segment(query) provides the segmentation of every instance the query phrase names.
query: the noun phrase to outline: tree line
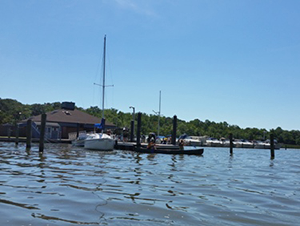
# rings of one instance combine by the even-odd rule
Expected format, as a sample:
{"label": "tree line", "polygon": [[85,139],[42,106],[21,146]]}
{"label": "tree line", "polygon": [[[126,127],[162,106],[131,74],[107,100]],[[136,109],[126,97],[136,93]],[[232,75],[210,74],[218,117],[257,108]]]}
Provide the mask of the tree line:
{"label": "tree line", "polygon": [[[203,121],[196,119],[187,122],[178,118],[177,123],[177,135],[186,134],[196,136],[207,136],[219,139],[223,137],[228,138],[229,134],[232,133],[235,139],[260,140],[264,140],[269,138],[271,133],[273,133],[275,138],[280,143],[292,145],[300,145],[300,130],[295,130],[287,131],[279,127],[270,130],[254,128],[241,128],[236,125],[230,125],[226,122],[215,122],[207,120]],[[44,113],[59,109],[61,108],[61,103],[59,102],[39,104],[31,104],[33,105],[24,104],[12,99],[0,99],[0,125],[7,124],[15,124],[24,119]],[[125,113],[116,109],[112,108],[110,109],[105,109],[105,114],[106,120],[114,124],[120,128],[126,128],[130,129],[131,121],[133,117],[131,113]],[[156,115],[142,113],[142,117],[141,134],[148,134],[152,132],[158,133],[158,116]],[[167,136],[172,134],[173,126],[173,118],[171,117],[160,116],[159,125],[159,135]],[[77,109],[97,117],[101,118],[102,112],[97,106],[92,106],[86,109],[76,107]],[[137,120],[137,114],[134,119]]]}

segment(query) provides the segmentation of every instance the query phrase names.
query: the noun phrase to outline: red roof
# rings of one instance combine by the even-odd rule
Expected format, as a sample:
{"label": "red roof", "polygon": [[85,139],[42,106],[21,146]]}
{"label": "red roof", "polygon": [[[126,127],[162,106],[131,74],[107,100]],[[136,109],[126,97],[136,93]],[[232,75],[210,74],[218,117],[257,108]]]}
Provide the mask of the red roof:
{"label": "red roof", "polygon": [[[47,112],[47,122],[69,123],[91,124],[100,123],[101,119],[97,117],[88,114],[79,110],[75,109],[73,110],[59,109],[51,112]],[[30,117],[33,121],[37,122],[41,121],[41,114],[37,116]],[[105,125],[109,125],[113,126],[115,125],[111,123],[107,121],[106,121]]]}

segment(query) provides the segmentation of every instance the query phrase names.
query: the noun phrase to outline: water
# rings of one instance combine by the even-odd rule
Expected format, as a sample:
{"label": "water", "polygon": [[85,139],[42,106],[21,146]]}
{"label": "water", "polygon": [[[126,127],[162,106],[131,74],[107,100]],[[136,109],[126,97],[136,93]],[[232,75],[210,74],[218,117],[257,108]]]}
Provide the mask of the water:
{"label": "water", "polygon": [[298,225],[300,209],[300,151],[294,150],[279,150],[275,152],[275,160],[270,160],[270,150],[236,149],[232,158],[229,154],[229,149],[223,148],[205,148],[204,156],[197,156],[138,154],[133,152],[116,150],[108,153],[89,151],[79,148],[74,148],[69,145],[53,144],[47,144],[43,155],[38,154],[38,147],[34,145],[30,151],[26,151],[24,144],[15,147],[13,143],[0,143],[0,225],[134,225],[232,225],[236,226],[245,225]]}

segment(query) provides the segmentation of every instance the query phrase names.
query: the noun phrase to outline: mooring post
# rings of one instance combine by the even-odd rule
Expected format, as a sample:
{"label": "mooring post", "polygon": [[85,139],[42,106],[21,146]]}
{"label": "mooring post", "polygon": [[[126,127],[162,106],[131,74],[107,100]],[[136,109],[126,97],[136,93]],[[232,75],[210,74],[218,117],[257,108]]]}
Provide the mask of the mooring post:
{"label": "mooring post", "polygon": [[173,117],[173,125],[172,140],[172,144],[175,145],[176,145],[176,139],[177,125],[177,117],[175,114]]}
{"label": "mooring post", "polygon": [[230,148],[230,155],[233,155],[233,137],[232,133],[229,134]]}
{"label": "mooring post", "polygon": [[271,159],[274,159],[275,157],[275,153],[274,148],[275,150],[274,145],[274,134],[270,134],[270,147],[271,155]]}
{"label": "mooring post", "polygon": [[30,118],[28,121],[27,119],[26,134],[26,138],[27,136],[26,143],[26,149],[30,149],[31,147],[32,130],[32,121]]}
{"label": "mooring post", "polygon": [[79,133],[80,125],[81,124],[77,123],[76,130],[76,138],[78,138],[79,137]]}
{"label": "mooring post", "polygon": [[8,130],[7,134],[8,132],[8,138],[10,141],[11,137],[11,127],[9,125],[7,132]]}
{"label": "mooring post", "polygon": [[16,125],[15,138],[15,145],[18,146],[19,140],[19,127],[17,123]]}
{"label": "mooring post", "polygon": [[138,113],[137,124],[137,138],[136,145],[138,149],[141,145],[140,135],[141,131],[141,112]]}
{"label": "mooring post", "polygon": [[131,130],[130,141],[133,142],[134,140],[134,122],[132,119],[131,124]]}
{"label": "mooring post", "polygon": [[40,137],[39,148],[39,152],[43,152],[44,148],[45,133],[46,123],[46,116],[47,116],[45,113],[41,115],[41,124]]}

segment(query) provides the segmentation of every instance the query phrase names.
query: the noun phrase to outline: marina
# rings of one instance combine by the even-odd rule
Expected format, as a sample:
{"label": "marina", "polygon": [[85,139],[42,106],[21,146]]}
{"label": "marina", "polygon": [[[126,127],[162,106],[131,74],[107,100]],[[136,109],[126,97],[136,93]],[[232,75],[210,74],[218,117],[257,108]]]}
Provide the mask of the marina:
{"label": "marina", "polygon": [[108,0],[102,1],[1,1],[1,55],[0,124],[0,226],[130,226],[254,226],[299,226],[300,206],[300,123],[298,119],[299,105],[295,104],[299,96],[299,37],[300,1],[217,1],[165,1]]}

